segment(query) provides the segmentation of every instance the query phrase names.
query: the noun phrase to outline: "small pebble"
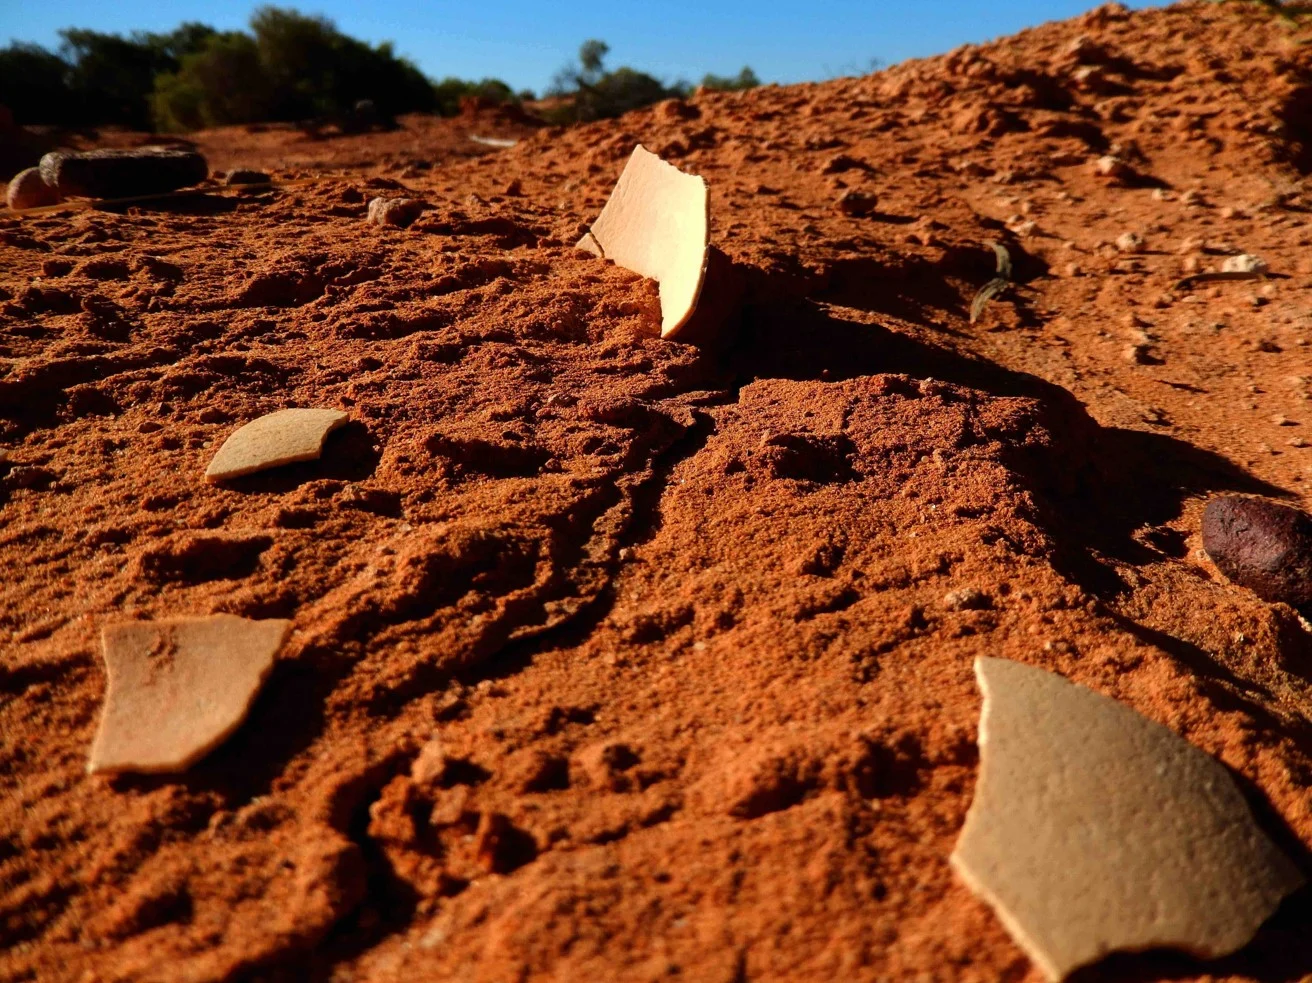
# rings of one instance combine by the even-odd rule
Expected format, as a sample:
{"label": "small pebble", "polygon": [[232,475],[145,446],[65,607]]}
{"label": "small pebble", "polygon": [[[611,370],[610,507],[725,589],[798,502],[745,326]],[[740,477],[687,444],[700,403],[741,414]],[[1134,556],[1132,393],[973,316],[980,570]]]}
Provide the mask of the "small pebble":
{"label": "small pebble", "polygon": [[1145,247],[1145,241],[1142,236],[1132,232],[1127,232],[1118,237],[1115,244],[1118,251],[1126,253],[1140,253],[1144,251]]}
{"label": "small pebble", "polygon": [[1296,608],[1312,604],[1312,517],[1300,510],[1263,499],[1226,495],[1209,501],[1203,516],[1202,531],[1204,549],[1222,573],[1235,583],[1248,588],[1266,601],[1287,603]]}
{"label": "small pebble", "polygon": [[18,210],[58,204],[60,200],[58,191],[46,183],[42,176],[39,168],[31,167],[19,172],[9,183],[6,196],[6,203],[9,208]]}
{"label": "small pebble", "polygon": [[872,193],[854,190],[848,190],[838,199],[837,206],[842,213],[855,217],[867,216],[877,208],[877,197]]}
{"label": "small pebble", "polygon": [[229,186],[236,185],[260,184],[269,183],[270,177],[267,173],[249,169],[235,169],[227,175],[224,183]]}
{"label": "small pebble", "polygon": [[376,197],[369,202],[367,212],[367,220],[373,224],[394,226],[404,228],[413,223],[427,206],[423,202],[413,199]]}
{"label": "small pebble", "polygon": [[1226,258],[1221,265],[1221,272],[1257,273],[1266,271],[1268,267],[1267,262],[1255,255],[1246,253]]}
{"label": "small pebble", "polygon": [[1095,170],[1098,175],[1114,178],[1123,178],[1132,174],[1132,168],[1122,159],[1114,155],[1104,155],[1095,161]]}
{"label": "small pebble", "polygon": [[968,587],[951,591],[944,595],[942,602],[943,606],[949,610],[982,610],[992,607],[992,599],[986,592],[973,587]]}

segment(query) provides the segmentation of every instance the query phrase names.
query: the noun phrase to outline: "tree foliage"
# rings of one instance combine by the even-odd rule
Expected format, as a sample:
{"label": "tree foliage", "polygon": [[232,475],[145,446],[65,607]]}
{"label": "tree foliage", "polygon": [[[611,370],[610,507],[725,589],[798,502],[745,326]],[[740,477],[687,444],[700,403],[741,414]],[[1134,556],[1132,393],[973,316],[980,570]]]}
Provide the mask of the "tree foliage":
{"label": "tree foliage", "polygon": [[[183,132],[201,127],[270,121],[337,122],[361,118],[360,105],[369,104],[368,118],[386,123],[402,112],[427,111],[456,115],[467,97],[496,105],[534,99],[531,91],[516,93],[502,80],[429,79],[410,61],[397,55],[390,42],[370,44],[341,33],[330,19],[265,5],[253,11],[248,31],[220,31],[201,23],[187,21],[168,33],[135,32],[127,36],[74,28],[63,29],[58,52],[16,41],[0,49],[0,97],[21,124],[112,125]],[[580,46],[577,63],[564,68],[548,91],[561,99],[547,114],[560,123],[610,118],[666,98],[686,96],[692,87],[682,80],[670,84],[629,66],[607,70],[608,44],[591,38]],[[714,89],[745,89],[760,84],[754,72],[746,66],[735,76],[706,75],[701,84]]]}
{"label": "tree foliage", "polygon": [[397,55],[390,42],[373,45],[345,35],[329,19],[267,5],[253,12],[248,31],[222,31],[190,21],[167,33],[136,32],[128,36],[74,28],[63,30],[58,52],[18,41],[0,49],[0,96],[19,122],[76,125],[115,124],[144,129],[186,130],[204,126],[265,121],[335,120],[347,117],[364,101],[371,102],[377,118],[385,121],[402,112],[423,111],[459,112],[461,96],[478,95],[495,103],[518,99],[508,85],[494,78],[473,82],[449,78],[436,86],[410,61]]}
{"label": "tree foliage", "polygon": [[590,38],[580,46],[577,65],[567,66],[557,74],[547,94],[563,99],[559,106],[547,114],[558,122],[580,122],[613,117],[667,98],[685,96],[690,88],[683,82],[669,86],[653,76],[626,66],[606,72],[604,61],[611,48],[603,41]]}
{"label": "tree foliage", "polygon": [[235,32],[210,35],[202,49],[182,58],[176,71],[161,73],[154,81],[154,118],[162,128],[173,129],[268,120],[291,121],[344,117],[361,101],[371,101],[381,119],[390,119],[400,112],[431,111],[438,106],[434,87],[412,62],[397,56],[389,42],[373,46],[343,34],[327,18],[305,15],[293,10],[266,6],[256,10],[250,21],[250,34]]}
{"label": "tree foliage", "polygon": [[710,73],[706,74],[700,83],[703,88],[724,91],[742,91],[757,87],[762,83],[750,66],[744,66],[736,76],[722,76]]}
{"label": "tree foliage", "polygon": [[0,50],[0,88],[5,104],[12,110],[16,123],[46,123],[65,124],[77,122],[76,106],[68,84],[66,63],[55,54],[38,45],[15,42]]}

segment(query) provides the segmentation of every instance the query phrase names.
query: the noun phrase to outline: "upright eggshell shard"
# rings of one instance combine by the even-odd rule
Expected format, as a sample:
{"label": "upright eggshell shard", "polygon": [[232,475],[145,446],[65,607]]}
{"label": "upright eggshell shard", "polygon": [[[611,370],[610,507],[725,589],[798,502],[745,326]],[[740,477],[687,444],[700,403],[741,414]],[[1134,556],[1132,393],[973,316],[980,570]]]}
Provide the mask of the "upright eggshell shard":
{"label": "upright eggshell shard", "polygon": [[285,620],[252,620],[228,614],[147,622],[133,621],[107,625],[101,636],[108,683],[104,707],[87,768],[91,773],[110,772],[165,773],[183,771],[221,743],[241,724],[268,674],[292,624]]}
{"label": "upright eggshell shard", "polygon": [[590,231],[606,257],[624,267],[658,282],[662,313],[662,337],[673,336],[691,318],[701,292],[707,266],[709,242],[709,195],[703,178],[684,173],[639,145],[634,149],[610,197]]}
{"label": "upright eggshell shard", "polygon": [[985,700],[980,726],[981,767],[976,793],[950,862],[974,892],[993,907],[1011,935],[1050,979],[1057,980],[1113,951],[1169,947],[1207,958],[1229,954],[1245,944],[1285,896],[1302,884],[1302,875],[1257,827],[1245,801],[1224,766],[1162,726],[1106,697],[1042,670],[1001,659],[979,658],[975,669]]}
{"label": "upright eggshell shard", "polygon": [[229,436],[212,460],[206,472],[206,478],[210,483],[242,476],[277,466],[317,459],[329,434],[349,420],[346,412],[328,409],[287,409],[268,414],[243,426]]}

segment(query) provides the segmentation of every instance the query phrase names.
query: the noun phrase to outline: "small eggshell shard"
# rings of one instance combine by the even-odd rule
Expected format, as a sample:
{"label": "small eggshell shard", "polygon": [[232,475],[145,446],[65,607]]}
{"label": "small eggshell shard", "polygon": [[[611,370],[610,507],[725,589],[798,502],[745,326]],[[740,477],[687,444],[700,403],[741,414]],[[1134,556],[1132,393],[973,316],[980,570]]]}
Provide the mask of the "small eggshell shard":
{"label": "small eggshell shard", "polygon": [[223,742],[240,726],[269,672],[292,624],[285,620],[253,620],[222,614],[205,617],[185,617],[148,622],[132,621],[106,625],[102,637],[103,657],[107,668],[108,684],[103,711],[88,763],[88,772],[170,773],[183,771]]}
{"label": "small eggshell shard", "polygon": [[978,658],[974,666],[985,699],[979,734],[981,765],[975,796],[950,862],[972,890],[995,910],[1008,932],[1052,981],[1112,953],[1170,946],[1204,958],[1222,957],[1244,946],[1285,896],[1302,884],[1302,875],[1256,826],[1248,806],[1225,767],[1162,726],[1111,699],[1043,670],[996,658]]}
{"label": "small eggshell shard", "polygon": [[606,205],[580,246],[632,271],[658,281],[662,315],[662,337],[672,337],[691,319],[702,291],[708,260],[709,238],[709,195],[703,178],[685,173],[639,145],[634,149]]}
{"label": "small eggshell shard", "polygon": [[348,414],[339,410],[297,408],[278,411],[261,417],[245,425],[230,435],[213,458],[205,473],[206,480],[212,483],[239,477],[286,464],[314,460],[320,457],[325,440],[329,434],[347,422]]}

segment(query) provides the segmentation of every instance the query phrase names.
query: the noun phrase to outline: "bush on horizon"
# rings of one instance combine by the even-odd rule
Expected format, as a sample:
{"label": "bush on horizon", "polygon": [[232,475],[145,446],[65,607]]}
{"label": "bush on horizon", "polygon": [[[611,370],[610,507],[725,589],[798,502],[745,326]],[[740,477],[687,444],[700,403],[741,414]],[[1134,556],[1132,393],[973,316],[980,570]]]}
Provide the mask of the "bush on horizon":
{"label": "bush on horizon", "polygon": [[[686,98],[693,92],[693,86],[683,79],[667,85],[657,78],[626,66],[610,71],[605,70],[604,60],[610,49],[606,42],[590,38],[580,46],[577,65],[568,65],[556,75],[547,94],[561,99],[562,103],[544,112],[550,121],[560,123],[583,122],[619,116],[626,112],[670,98]],[[744,66],[736,76],[721,76],[709,73],[702,78],[701,86],[711,90],[740,91],[760,86],[760,80],[749,66]]]}

